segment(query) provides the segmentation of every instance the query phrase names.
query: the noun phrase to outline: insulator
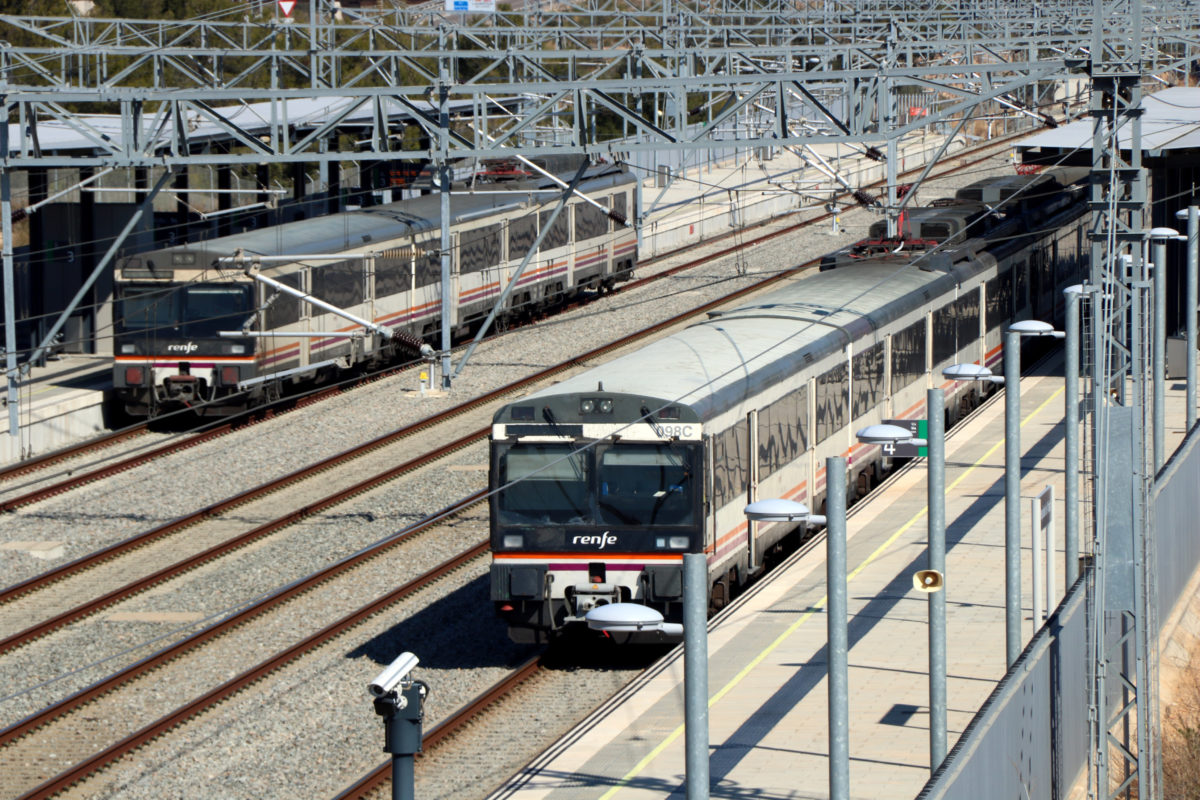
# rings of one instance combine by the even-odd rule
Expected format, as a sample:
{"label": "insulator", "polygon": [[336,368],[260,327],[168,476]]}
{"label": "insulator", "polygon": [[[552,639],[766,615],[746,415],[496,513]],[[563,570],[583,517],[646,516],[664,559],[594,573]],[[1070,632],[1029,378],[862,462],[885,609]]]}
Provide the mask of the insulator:
{"label": "insulator", "polygon": [[419,338],[404,330],[394,330],[392,338],[394,341],[415,356],[422,355],[421,348],[423,341]]}
{"label": "insulator", "polygon": [[628,224],[626,217],[622,214],[614,210],[610,210],[608,213],[609,218],[620,225],[625,226]]}
{"label": "insulator", "polygon": [[864,207],[873,207],[876,203],[876,198],[867,192],[861,189],[852,191],[852,195],[856,201],[860,205]]}
{"label": "insulator", "polygon": [[864,155],[868,158],[877,162],[881,162],[885,161],[885,155],[876,147],[870,146],[865,150]]}

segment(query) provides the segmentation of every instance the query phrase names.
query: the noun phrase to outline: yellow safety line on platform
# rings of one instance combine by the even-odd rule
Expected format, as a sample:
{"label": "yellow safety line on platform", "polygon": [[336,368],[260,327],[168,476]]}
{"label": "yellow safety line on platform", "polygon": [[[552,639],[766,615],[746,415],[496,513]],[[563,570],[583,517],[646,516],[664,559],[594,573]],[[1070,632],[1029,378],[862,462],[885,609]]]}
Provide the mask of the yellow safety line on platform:
{"label": "yellow safety line on platform", "polygon": [[[812,608],[792,624],[709,699],[708,704],[710,708],[734,688],[757,666],[828,602],[828,595],[824,595]],[[685,726],[681,724],[649,753],[599,799],[608,800],[637,776],[684,732]],[[924,516],[928,509],[927,504],[884,542],[847,576],[847,581],[851,580],[874,561],[904,533]],[[947,487],[947,494],[990,457],[1005,442],[1003,437]],[[1021,429],[1064,391],[1065,387],[1059,387],[1020,423]]]}

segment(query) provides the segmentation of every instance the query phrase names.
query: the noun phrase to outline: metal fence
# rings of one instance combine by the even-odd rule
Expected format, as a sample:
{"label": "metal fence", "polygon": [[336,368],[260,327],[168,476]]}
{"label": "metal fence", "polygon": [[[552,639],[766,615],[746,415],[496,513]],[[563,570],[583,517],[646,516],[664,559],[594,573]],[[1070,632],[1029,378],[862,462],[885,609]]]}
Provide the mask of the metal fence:
{"label": "metal fence", "polygon": [[[1022,797],[1065,798],[1086,767],[1090,745],[1088,725],[1088,693],[1091,671],[1086,640],[1088,613],[1086,592],[1090,573],[1085,573],[1067,594],[1055,614],[1037,634],[973,719],[943,764],[918,795],[918,799],[965,798],[972,800],[1009,800]],[[1154,488],[1153,514],[1158,564],[1158,620],[1166,620],[1200,563],[1200,536],[1195,535],[1196,489],[1200,482],[1200,426],[1190,434],[1158,476]]]}

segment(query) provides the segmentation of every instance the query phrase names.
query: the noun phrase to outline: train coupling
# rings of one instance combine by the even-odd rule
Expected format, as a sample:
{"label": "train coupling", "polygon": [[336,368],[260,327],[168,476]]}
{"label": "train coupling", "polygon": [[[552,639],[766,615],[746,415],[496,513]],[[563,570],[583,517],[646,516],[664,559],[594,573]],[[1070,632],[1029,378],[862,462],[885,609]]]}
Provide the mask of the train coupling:
{"label": "train coupling", "polygon": [[189,403],[199,400],[204,383],[194,375],[186,374],[172,376],[164,379],[163,384],[167,401]]}
{"label": "train coupling", "polygon": [[582,583],[567,588],[566,593],[574,618],[582,619],[592,609],[602,605],[621,602],[621,593],[618,586],[608,583]]}

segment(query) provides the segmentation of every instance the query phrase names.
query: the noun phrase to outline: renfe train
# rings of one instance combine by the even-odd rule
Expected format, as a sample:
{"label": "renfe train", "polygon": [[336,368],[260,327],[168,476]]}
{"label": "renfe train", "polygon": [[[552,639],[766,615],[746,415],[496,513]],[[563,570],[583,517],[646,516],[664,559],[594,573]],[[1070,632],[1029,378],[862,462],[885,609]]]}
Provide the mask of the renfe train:
{"label": "renfe train", "polygon": [[[296,383],[325,381],[348,369],[379,364],[418,352],[422,340],[433,340],[441,325],[440,197],[433,195],[125,257],[117,263],[113,386],[116,397],[130,415],[149,416],[187,406],[212,414],[233,413],[276,397]],[[505,192],[451,194],[451,328],[459,336],[484,319],[544,227],[549,229],[506,304],[505,315],[535,314],[588,290],[607,288],[631,277],[636,264],[636,233],[619,222],[634,215],[636,179],[625,170],[603,165],[590,168],[577,188],[607,211],[574,196],[550,226],[555,186],[546,179],[504,183]],[[282,288],[288,287],[380,327],[371,331]],[[298,256],[256,264],[255,256]],[[302,258],[344,252],[345,260]],[[241,255],[243,268],[229,258]]]}
{"label": "renfe train", "polygon": [[[855,443],[853,431],[885,419],[923,416],[925,393],[949,363],[994,363],[1000,358],[1004,323],[1023,318],[1053,319],[1061,310],[1061,287],[1077,281],[1085,265],[1085,208],[1079,189],[1064,177],[1043,176],[983,180],[958,192],[956,198],[908,212],[901,226],[904,239],[888,241],[877,228],[868,239],[826,258],[822,270],[737,309],[710,314],[708,320],[503,407],[493,419],[490,460],[491,516],[491,599],[515,641],[542,641],[582,621],[588,609],[610,602],[635,602],[654,606],[669,619],[681,618],[682,553],[707,554],[710,606],[721,608],[793,530],[788,524],[747,524],[744,507],[759,498],[784,497],[824,511],[826,456],[848,456],[850,496],[865,493],[883,473],[881,451]],[[956,417],[979,401],[977,386],[947,384],[949,415]]]}

